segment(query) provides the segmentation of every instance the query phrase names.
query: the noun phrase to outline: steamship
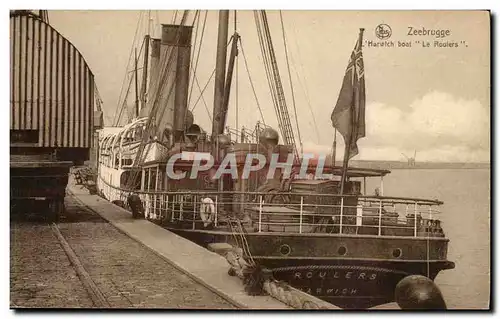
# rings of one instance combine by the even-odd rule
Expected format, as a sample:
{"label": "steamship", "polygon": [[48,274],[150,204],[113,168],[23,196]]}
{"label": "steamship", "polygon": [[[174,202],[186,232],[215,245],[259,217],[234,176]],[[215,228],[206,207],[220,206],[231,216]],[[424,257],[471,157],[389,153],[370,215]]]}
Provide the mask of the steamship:
{"label": "steamship", "polygon": [[[343,166],[323,165],[324,177],[317,174],[318,165],[302,166],[279,72],[266,11],[254,11],[262,55],[280,132],[258,121],[253,128],[226,128],[226,122],[237,55],[245,59],[239,34],[235,31],[228,44],[229,10],[220,10],[219,17],[214,92],[212,131],[207,132],[197,125],[188,105],[190,86],[196,82],[189,78],[196,72],[192,58],[202,50],[193,43],[193,27],[203,15],[186,11],[178,17],[176,24],[162,24],[159,39],[146,34],[141,92],[138,88],[138,57],[135,61],[136,100],[134,118],[124,126],[106,127],[99,132],[98,169],[97,187],[102,197],[131,211],[135,217],[141,216],[204,247],[214,243],[228,243],[237,249],[245,263],[257,269],[267,269],[277,279],[342,308],[361,309],[395,301],[398,297],[396,287],[419,277],[429,281],[415,281],[406,298],[417,291],[433,298],[437,288],[432,282],[440,271],[454,268],[454,263],[447,260],[448,241],[438,219],[440,200],[385,196],[383,189],[383,179],[390,171],[349,167],[345,160]],[[248,154],[260,154],[268,161],[260,170],[251,171],[247,179],[242,176]],[[237,177],[225,174],[219,179],[213,177],[228,155],[235,156]],[[209,169],[199,172],[196,179],[189,178],[197,158],[214,158],[214,165]],[[289,154],[294,157],[293,163],[278,168],[269,177],[271,157],[276,156],[281,163],[287,162]],[[381,179],[375,194],[367,194],[368,179]],[[168,172],[185,173],[186,178],[172,179]],[[289,178],[285,178],[287,169],[293,171]],[[298,167],[306,171],[306,175],[298,173]],[[435,304],[444,308],[444,302]],[[168,161],[176,156],[175,163]],[[358,41],[356,47],[361,52]]]}

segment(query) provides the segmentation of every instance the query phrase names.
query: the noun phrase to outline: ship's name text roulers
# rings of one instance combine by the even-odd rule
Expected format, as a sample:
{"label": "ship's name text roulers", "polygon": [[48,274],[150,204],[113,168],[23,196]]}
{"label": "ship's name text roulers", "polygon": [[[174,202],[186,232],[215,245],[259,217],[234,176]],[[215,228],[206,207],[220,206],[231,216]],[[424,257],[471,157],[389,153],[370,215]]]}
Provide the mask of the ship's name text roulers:
{"label": "ship's name text roulers", "polygon": [[313,279],[311,278],[328,279],[332,278],[335,279],[344,279],[365,280],[374,280],[378,277],[376,273],[371,273],[347,271],[348,272],[340,271],[303,271],[301,272],[295,272],[294,279]]}
{"label": "ship's name text roulers", "polygon": [[416,28],[412,26],[408,26],[408,31],[407,35],[410,36],[433,36],[437,38],[443,38],[447,37],[451,35],[451,30],[447,29],[427,29],[424,27]]}

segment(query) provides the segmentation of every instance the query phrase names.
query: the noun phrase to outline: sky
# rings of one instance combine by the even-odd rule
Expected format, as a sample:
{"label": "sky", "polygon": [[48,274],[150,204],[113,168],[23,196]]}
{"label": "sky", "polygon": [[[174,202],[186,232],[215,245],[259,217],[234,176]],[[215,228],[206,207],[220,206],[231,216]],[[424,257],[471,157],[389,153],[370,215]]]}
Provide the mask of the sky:
{"label": "sky", "polygon": [[[359,28],[365,28],[363,52],[366,84],[366,136],[358,141],[359,154],[352,159],[371,160],[405,160],[403,154],[412,155],[417,152],[417,161],[489,162],[490,154],[490,29],[488,12],[475,11],[282,11],[283,26],[282,30],[279,11],[268,11],[268,17],[289,111],[297,143],[298,139],[293,99],[304,152],[331,153],[334,132],[330,117],[336,102],[349,57],[357,40]],[[131,48],[141,44],[143,36],[147,33],[149,15],[152,35],[159,36],[160,28],[159,23],[172,23],[175,11],[49,11],[50,23],[79,49],[94,73],[96,84],[103,102],[106,124],[111,124],[115,115],[123,83],[132,67],[129,63]],[[236,29],[241,37],[249,71],[266,123],[277,129],[276,115],[269,92],[252,11],[241,11],[236,13]],[[260,117],[241,50],[232,87],[227,125],[253,129]],[[194,51],[198,53],[202,23],[206,13],[206,23],[199,61],[196,70],[196,78],[202,88],[206,85],[215,66],[218,11],[201,11],[198,36],[193,35]],[[210,118],[213,105],[213,78],[203,93],[204,104],[201,99],[194,108],[195,122],[211,132]],[[384,42],[376,36],[376,27],[381,24],[389,26],[392,33],[386,41],[393,41],[394,47],[376,47],[372,44]],[[450,30],[446,38],[437,38],[433,35],[422,35],[423,30]],[[294,95],[292,99],[283,38],[284,30]],[[195,84],[190,102],[191,110],[200,95],[200,91]],[[338,134],[337,158],[341,160],[343,152],[343,138]],[[234,32],[234,11],[230,11],[229,35]],[[191,10],[188,20],[189,24],[193,22],[195,10]],[[411,47],[399,47],[398,42],[411,43]],[[181,13],[177,13],[176,22],[180,21]],[[408,35],[409,31],[421,34]]]}

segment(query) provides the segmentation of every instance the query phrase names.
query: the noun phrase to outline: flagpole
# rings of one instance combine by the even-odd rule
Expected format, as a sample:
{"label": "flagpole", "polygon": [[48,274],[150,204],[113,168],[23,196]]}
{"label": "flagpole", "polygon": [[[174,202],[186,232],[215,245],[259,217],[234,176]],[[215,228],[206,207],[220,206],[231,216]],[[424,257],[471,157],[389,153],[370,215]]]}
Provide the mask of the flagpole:
{"label": "flagpole", "polygon": [[[352,141],[352,128],[351,131],[348,135],[348,138],[344,140],[345,142],[345,146],[343,164],[342,174],[341,181],[341,186],[340,195],[344,195],[344,189],[347,172],[348,167],[349,155],[350,146]],[[355,72],[356,71],[352,72],[351,83],[352,87],[354,87],[354,76]],[[356,97],[353,91],[353,95],[355,99]]]}
{"label": "flagpole", "polygon": [[335,129],[334,138],[332,149],[332,169],[336,164],[336,157],[337,139],[337,129]]}
{"label": "flagpole", "polygon": [[340,195],[343,195],[344,193],[344,187],[347,173],[349,157],[349,152],[351,141],[351,135],[353,134],[349,134],[349,139],[348,143],[346,143],[345,147],[343,163],[342,175],[341,182],[341,186]]}

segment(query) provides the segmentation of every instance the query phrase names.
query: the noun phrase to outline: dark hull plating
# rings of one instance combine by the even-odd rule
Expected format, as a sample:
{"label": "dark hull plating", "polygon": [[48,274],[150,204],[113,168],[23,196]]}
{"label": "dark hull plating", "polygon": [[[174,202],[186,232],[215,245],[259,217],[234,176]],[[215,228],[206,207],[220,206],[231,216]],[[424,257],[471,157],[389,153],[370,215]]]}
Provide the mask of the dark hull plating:
{"label": "dark hull plating", "polygon": [[[393,258],[380,259],[356,257],[339,256],[335,248],[335,242],[340,241],[347,246],[352,242],[347,238],[316,236],[313,241],[326,243],[333,249],[328,255],[318,257],[318,253],[299,256],[293,256],[293,252],[283,255],[286,251],[277,254],[272,243],[290,242],[290,237],[281,235],[264,235],[254,233],[247,236],[248,243],[252,252],[260,250],[252,247],[264,247],[258,255],[253,255],[254,260],[265,267],[273,270],[274,279],[285,281],[294,287],[344,309],[364,309],[395,301],[394,296],[395,287],[401,279],[409,275],[422,275],[434,280],[439,271],[454,268],[454,263],[446,260],[433,260],[428,263],[424,260],[400,260]],[[231,236],[226,232],[178,229],[166,227],[176,233],[204,247],[211,243],[218,242],[227,242],[233,244]],[[301,241],[303,246],[308,246],[313,242],[309,236],[302,236],[296,240]],[[412,241],[407,241],[405,245],[411,245]],[[395,238],[386,241],[399,241]],[[400,241],[397,245],[402,246]]]}

